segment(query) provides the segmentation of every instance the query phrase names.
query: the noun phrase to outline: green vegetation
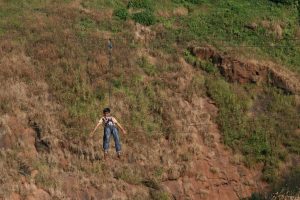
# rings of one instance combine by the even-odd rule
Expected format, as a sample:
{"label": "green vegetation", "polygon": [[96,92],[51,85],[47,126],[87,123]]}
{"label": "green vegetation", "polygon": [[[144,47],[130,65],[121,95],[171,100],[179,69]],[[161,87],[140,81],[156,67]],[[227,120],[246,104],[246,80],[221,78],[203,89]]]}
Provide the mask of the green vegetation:
{"label": "green vegetation", "polygon": [[54,176],[53,168],[55,168],[55,163],[49,162],[44,159],[41,159],[43,160],[32,162],[33,166],[38,172],[38,173],[34,178],[36,184],[42,188],[47,189],[51,188],[54,189],[58,187],[60,183],[59,184],[59,180],[55,179]]}
{"label": "green vegetation", "polygon": [[86,1],[82,1],[81,4],[84,7],[94,9],[103,10],[111,8],[115,8],[124,5],[122,1],[116,0],[84,0]]}
{"label": "green vegetation", "polygon": [[299,66],[300,62],[300,56],[299,41],[295,36],[297,32],[299,19],[298,16],[298,11],[296,7],[292,5],[281,5],[275,4],[269,1],[245,1],[231,0],[229,1],[202,1],[202,4],[189,6],[190,14],[186,16],[181,16],[177,21],[176,28],[166,29],[165,36],[169,38],[169,41],[159,41],[163,46],[170,45],[175,41],[183,45],[187,45],[191,41],[196,41],[200,45],[204,43],[213,45],[221,50],[230,50],[251,58],[255,55],[257,59],[262,58],[268,58],[276,61],[297,72],[300,72]]}
{"label": "green vegetation", "polygon": [[272,2],[285,4],[290,5],[298,2],[298,0],[271,0]]}
{"label": "green vegetation", "polygon": [[194,56],[187,50],[185,50],[184,53],[184,57],[186,61],[197,68],[201,69],[211,74],[216,73],[218,72],[218,68],[212,64],[213,63],[207,61],[203,61],[199,59],[198,59]]}
{"label": "green vegetation", "polygon": [[[83,8],[74,8],[71,0],[61,1],[38,0],[28,1],[15,0],[0,2],[0,50],[3,57],[1,61],[1,79],[3,83],[18,82],[33,90],[21,97],[22,87],[12,95],[1,92],[0,114],[14,113],[17,117],[21,111],[30,113],[46,124],[49,120],[41,114],[32,112],[33,107],[49,109],[49,115],[54,115],[59,127],[45,128],[51,132],[62,131],[67,139],[85,139],[101,113],[101,108],[109,104],[108,91],[111,83],[113,110],[117,116],[128,122],[125,126],[130,127],[130,140],[146,137],[148,143],[172,133],[171,141],[176,141],[180,136],[174,134],[177,130],[171,131],[172,120],[168,119],[167,91],[177,90],[176,72],[180,75],[181,65],[179,61],[182,50],[191,45],[211,44],[221,51],[230,52],[246,58],[272,60],[292,70],[296,73],[300,74],[299,12],[293,0],[275,0],[271,1],[247,0],[212,1],[206,0],[129,0],[87,0],[79,2]],[[241,85],[229,83],[218,74],[218,69],[210,61],[200,61],[185,50],[184,59],[200,72],[194,74],[184,94],[185,100],[191,101],[194,94],[201,95],[209,95],[214,101],[219,109],[219,114],[216,120],[220,126],[225,144],[244,155],[244,162],[250,167],[263,163],[263,179],[269,182],[275,182],[279,179],[280,165],[294,155],[300,155],[299,129],[300,109],[293,95],[289,95],[278,89],[268,85]],[[38,186],[45,187],[56,187],[58,183],[51,176],[51,168],[48,163],[38,163],[36,167],[40,173],[34,178]],[[136,32],[134,23],[130,23],[130,19],[145,26],[150,26],[154,34],[143,43],[139,43],[134,39]],[[139,184],[143,181],[140,175],[127,168],[116,173],[116,177],[132,184]],[[113,58],[114,68],[113,72],[109,72],[108,67],[106,46],[108,37],[112,37],[114,44]],[[136,56],[140,48],[150,50],[158,61],[153,64],[144,56]],[[42,104],[32,105],[27,98],[37,97],[33,102],[46,98],[55,105],[44,108]],[[168,193],[155,189],[151,194],[152,199],[168,199]],[[294,191],[293,185],[299,183],[292,177],[300,177],[297,170],[285,184]],[[154,179],[160,180],[163,172],[163,168],[157,168],[153,173]],[[38,96],[40,87],[49,94],[45,97]],[[102,172],[102,168],[95,167],[90,170],[94,174]],[[179,157],[184,161],[192,160],[187,153]],[[188,12],[174,14],[177,8],[187,9]],[[14,98],[16,94],[20,96],[19,105]],[[153,187],[157,182],[147,182]],[[89,9],[88,13],[79,9]],[[35,86],[45,82],[45,86]],[[56,124],[50,120],[50,124]]]}
{"label": "green vegetation", "polygon": [[143,9],[151,9],[153,5],[153,2],[150,0],[130,0],[128,3],[128,8]]}
{"label": "green vegetation", "polygon": [[[238,151],[242,151],[245,156],[245,162],[249,167],[258,162],[264,163],[264,170],[263,168],[264,179],[269,182],[274,182],[278,176],[277,170],[281,159],[284,160],[287,154],[286,151],[299,154],[299,143],[294,141],[299,141],[296,131],[299,127],[300,116],[299,112],[300,108],[296,106],[294,97],[285,95],[282,91],[272,87],[266,87],[262,93],[252,93],[251,89],[243,94],[237,93],[241,90],[240,86],[234,86],[228,83],[224,80],[220,78],[208,78],[206,83],[208,95],[216,102],[219,108],[219,114],[217,120],[221,127],[225,143]],[[255,110],[255,116],[248,116],[249,110]],[[250,94],[255,95],[250,99]]]}
{"label": "green vegetation", "polygon": [[187,5],[187,3],[196,4],[200,4],[204,2],[204,0],[173,0],[171,1],[178,4],[182,4]]}
{"label": "green vegetation", "polygon": [[117,172],[115,176],[117,179],[121,179],[130,184],[132,184],[137,185],[141,183],[142,179],[140,175],[135,171],[131,170],[133,169],[126,168],[124,169],[120,170],[122,171]]}
{"label": "green vegetation", "polygon": [[154,15],[151,11],[147,10],[145,11],[144,11],[133,14],[132,18],[134,21],[144,25],[149,26],[155,24],[156,20],[156,19]]}
{"label": "green vegetation", "polygon": [[256,193],[252,194],[250,198],[246,199],[249,200],[275,200],[284,199],[285,196],[296,196],[296,197],[300,195],[299,190],[300,192],[300,168],[298,167],[294,167],[286,174],[280,182],[272,186],[272,190],[269,193],[265,194]]}
{"label": "green vegetation", "polygon": [[129,13],[127,9],[125,8],[118,8],[120,9],[116,9],[114,12],[114,15],[118,17],[119,19],[123,20],[127,20],[129,16]]}

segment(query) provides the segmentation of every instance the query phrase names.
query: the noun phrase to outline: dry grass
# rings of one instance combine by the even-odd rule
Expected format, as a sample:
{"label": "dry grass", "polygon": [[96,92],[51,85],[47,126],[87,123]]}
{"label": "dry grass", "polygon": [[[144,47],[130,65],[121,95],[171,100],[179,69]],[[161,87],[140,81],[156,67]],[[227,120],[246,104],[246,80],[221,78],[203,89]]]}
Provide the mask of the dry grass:
{"label": "dry grass", "polygon": [[[8,116],[15,119],[5,125],[12,144],[8,146],[14,150],[5,149],[5,157],[0,162],[1,178],[0,197],[8,195],[15,190],[8,188],[23,179],[16,171],[20,157],[22,161],[38,172],[33,179],[37,186],[45,189],[55,197],[53,190],[64,190],[73,198],[71,189],[94,187],[101,191],[103,185],[112,188],[118,187],[113,175],[125,186],[145,187],[142,179],[156,180],[147,184],[157,187],[166,174],[167,168],[162,168],[160,157],[164,152],[158,150],[173,149],[190,141],[194,142],[178,131],[174,120],[189,115],[192,109],[183,110],[185,104],[190,104],[195,96],[205,96],[205,78],[204,73],[186,67],[186,63],[178,59],[179,47],[176,43],[182,44],[181,37],[177,37],[171,29],[173,25],[179,27],[178,22],[164,21],[151,29],[135,25],[132,21],[122,22],[112,17],[112,8],[92,8],[105,1],[74,1],[70,2],[50,1],[23,2],[23,7],[16,3],[9,4],[1,2],[11,13],[11,26],[5,25],[6,29],[4,33],[0,32],[3,37],[0,41],[0,106],[1,120]],[[86,139],[101,114],[101,109],[108,105],[108,91],[110,81],[112,85],[113,113],[123,123],[128,131],[128,136],[121,136],[125,151],[125,162],[129,164],[127,168],[117,168],[113,174],[109,165],[105,165],[102,160],[90,162],[89,155],[82,159],[76,154],[70,152],[69,145],[73,145],[83,152],[91,149]],[[186,149],[166,157],[166,161],[170,164],[176,160],[185,163],[193,161],[194,156],[199,155],[199,149]],[[41,130],[41,139],[51,143],[50,152],[30,153],[35,150],[34,143],[35,135],[33,123]],[[109,62],[106,48],[108,36],[114,40],[113,61],[113,71],[109,71]],[[169,195],[160,188],[152,189],[149,195],[154,199],[170,199]],[[178,7],[174,14],[184,18],[187,14],[187,9]],[[70,181],[75,185],[65,188],[60,177]],[[101,133],[97,137],[98,150],[93,149],[100,154]],[[205,135],[206,143],[211,144],[213,139],[210,135]],[[138,42],[135,30],[141,35],[142,42]],[[145,197],[143,192],[133,197],[137,199]],[[112,160],[110,164],[117,166],[120,162]],[[21,137],[25,146],[17,145]],[[140,52],[142,48],[147,49],[146,54]],[[140,58],[143,54],[147,59]],[[28,145],[33,149],[24,148]],[[174,10],[171,4],[170,10]]]}

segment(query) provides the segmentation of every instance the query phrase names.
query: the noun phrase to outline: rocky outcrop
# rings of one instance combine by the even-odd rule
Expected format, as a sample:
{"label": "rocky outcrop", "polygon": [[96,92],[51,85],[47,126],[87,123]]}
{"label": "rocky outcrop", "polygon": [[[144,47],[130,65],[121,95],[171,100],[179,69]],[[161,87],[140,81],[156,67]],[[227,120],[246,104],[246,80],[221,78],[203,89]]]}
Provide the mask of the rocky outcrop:
{"label": "rocky outcrop", "polygon": [[218,67],[222,75],[228,80],[232,82],[245,83],[257,83],[268,82],[279,88],[283,89],[286,93],[299,94],[300,92],[300,78],[295,74],[278,66],[273,63],[269,62],[265,62],[247,61],[240,60],[233,57],[220,52],[210,46],[204,47],[191,47],[190,51],[193,55],[202,60],[206,60],[211,61],[214,65]]}

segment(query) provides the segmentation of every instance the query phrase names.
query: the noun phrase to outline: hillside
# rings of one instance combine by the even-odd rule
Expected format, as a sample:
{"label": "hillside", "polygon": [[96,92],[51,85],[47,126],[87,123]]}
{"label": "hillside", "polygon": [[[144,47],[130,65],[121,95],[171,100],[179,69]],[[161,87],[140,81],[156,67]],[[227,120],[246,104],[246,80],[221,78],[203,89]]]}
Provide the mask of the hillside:
{"label": "hillside", "polygon": [[[165,200],[170,199],[213,200],[298,198],[300,194],[300,47],[299,2],[291,0],[230,0],[226,1],[192,0],[22,0],[0,0],[0,184],[0,199],[8,200],[29,199],[144,199]],[[112,140],[108,160],[103,160],[102,143],[102,127],[92,139],[90,134],[102,114],[102,108],[111,106],[112,113],[125,127],[129,134],[121,136],[123,156],[121,160],[117,159]],[[112,52],[108,48],[109,38],[113,45]]]}

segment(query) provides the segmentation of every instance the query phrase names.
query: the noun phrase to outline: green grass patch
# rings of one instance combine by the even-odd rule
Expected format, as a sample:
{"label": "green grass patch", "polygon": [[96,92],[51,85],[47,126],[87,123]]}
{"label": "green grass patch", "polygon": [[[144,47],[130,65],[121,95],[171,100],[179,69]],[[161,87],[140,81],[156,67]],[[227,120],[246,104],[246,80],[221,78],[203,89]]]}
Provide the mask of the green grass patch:
{"label": "green grass patch", "polygon": [[114,15],[120,19],[125,21],[126,20],[129,18],[129,13],[127,9],[125,8],[119,8],[114,11]]}
{"label": "green grass patch", "polygon": [[[182,44],[188,45],[189,41],[195,40],[200,45],[204,42],[213,45],[222,50],[230,49],[239,52],[242,48],[245,54],[251,57],[254,55],[266,59],[273,59],[294,71],[300,72],[299,63],[300,65],[300,53],[299,42],[295,36],[299,20],[297,8],[294,6],[284,6],[273,3],[269,1],[243,1],[232,0],[228,1],[205,1],[192,9],[189,15],[179,18],[176,24],[176,27],[171,30],[175,36],[172,41]],[[281,37],[279,40],[275,30],[279,24],[281,28]],[[253,30],[246,26],[252,23],[256,23],[257,27]],[[269,27],[261,24],[265,22],[269,23]]]}
{"label": "green grass patch", "polygon": [[[294,141],[299,141],[299,136],[297,136],[296,131],[299,127],[300,116],[299,112],[300,108],[296,104],[294,96],[285,95],[281,90],[271,87],[266,87],[262,93],[255,93],[253,99],[249,98],[250,94],[239,95],[240,86],[233,86],[222,79],[215,76],[207,79],[206,84],[208,95],[216,102],[219,109],[219,114],[216,121],[220,124],[221,130],[224,135],[224,142],[235,150],[240,151],[245,155],[245,162],[248,166],[252,166],[258,163],[264,163],[263,174],[264,181],[275,182],[278,177],[278,168],[281,161],[286,159],[287,152],[299,154],[299,143]],[[254,116],[248,114],[250,110],[254,110]]]}
{"label": "green grass patch", "polygon": [[145,11],[138,12],[133,14],[132,17],[132,19],[136,22],[147,26],[154,25],[156,22],[157,21],[155,16],[153,12],[149,10],[145,10]]}
{"label": "green grass patch", "polygon": [[219,111],[218,122],[221,126],[222,131],[224,135],[224,143],[234,148],[240,146],[242,137],[243,139],[247,135],[246,126],[246,119],[244,114],[247,108],[246,102],[241,101],[238,97],[233,91],[229,84],[225,80],[221,79],[207,79],[206,83],[208,95],[214,100],[215,100],[220,110]]}
{"label": "green grass patch", "polygon": [[127,7],[129,8],[142,9],[152,9],[153,5],[153,1],[149,0],[130,0],[128,3]]}
{"label": "green grass patch", "polygon": [[212,62],[206,61],[201,60],[197,58],[190,53],[190,51],[186,50],[184,52],[184,57],[187,62],[195,67],[200,69],[208,73],[213,74],[218,72],[219,71],[217,67],[212,64]]}
{"label": "green grass patch", "polygon": [[295,197],[295,198],[300,195],[300,168],[297,166],[291,168],[286,174],[282,176],[280,180],[275,183],[271,185],[272,188],[270,192],[266,194],[254,193],[252,194],[250,198],[247,198],[247,200],[264,200],[277,199],[281,199],[285,196]]}

